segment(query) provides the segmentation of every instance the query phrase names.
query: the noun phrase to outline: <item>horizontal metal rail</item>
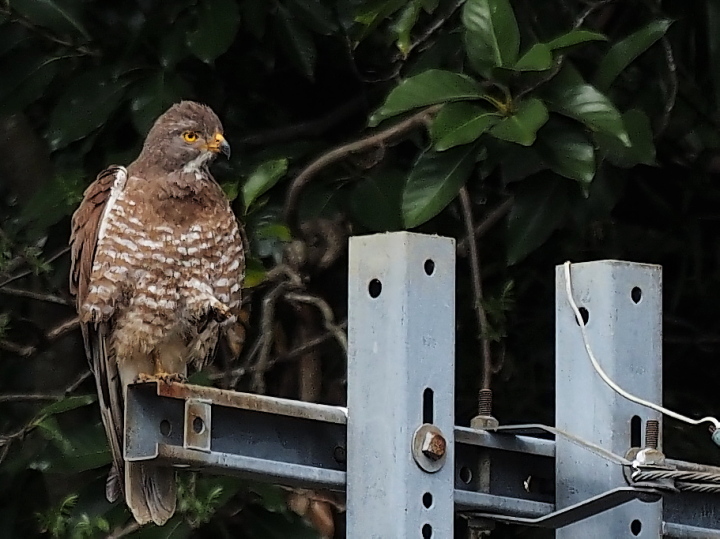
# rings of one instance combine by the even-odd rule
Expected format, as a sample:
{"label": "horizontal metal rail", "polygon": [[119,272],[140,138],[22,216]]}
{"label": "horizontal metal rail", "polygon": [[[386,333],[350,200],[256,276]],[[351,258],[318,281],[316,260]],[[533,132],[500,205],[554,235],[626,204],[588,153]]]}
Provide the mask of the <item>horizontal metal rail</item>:
{"label": "horizontal metal rail", "polygon": [[[125,458],[130,461],[153,460],[163,464],[201,470],[208,473],[239,476],[256,480],[306,488],[318,488],[345,491],[347,449],[346,434],[347,412],[344,408],[184,384],[157,382],[146,382],[129,386],[126,408]],[[515,433],[547,433],[555,429],[538,426],[522,426],[516,429],[499,429],[498,434],[459,426],[454,429],[455,459],[455,511],[479,514],[507,522],[547,527],[557,527],[635,498],[649,491],[627,487],[555,513],[554,484],[555,440]],[[665,533],[679,537],[720,537],[713,529],[720,529],[720,510],[716,509],[717,498],[709,495],[686,493],[664,495]],[[719,469],[680,461],[668,461],[679,469],[713,472]],[[481,455],[489,455],[492,474],[481,479],[477,466]]]}

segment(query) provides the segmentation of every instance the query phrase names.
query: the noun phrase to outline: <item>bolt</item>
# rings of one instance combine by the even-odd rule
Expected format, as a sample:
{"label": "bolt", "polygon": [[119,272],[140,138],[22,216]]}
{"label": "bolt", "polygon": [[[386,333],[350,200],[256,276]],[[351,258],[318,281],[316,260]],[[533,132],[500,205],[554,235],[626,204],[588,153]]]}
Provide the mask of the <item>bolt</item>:
{"label": "bolt", "polygon": [[651,419],[646,421],[645,443],[645,447],[653,449],[657,449],[659,442],[659,421],[657,420]]}
{"label": "bolt", "polygon": [[422,453],[428,458],[434,461],[440,460],[446,454],[446,441],[441,434],[430,432],[426,432],[421,448]]}
{"label": "bolt", "polygon": [[493,394],[491,389],[480,389],[478,396],[478,416],[492,416],[492,408]]}

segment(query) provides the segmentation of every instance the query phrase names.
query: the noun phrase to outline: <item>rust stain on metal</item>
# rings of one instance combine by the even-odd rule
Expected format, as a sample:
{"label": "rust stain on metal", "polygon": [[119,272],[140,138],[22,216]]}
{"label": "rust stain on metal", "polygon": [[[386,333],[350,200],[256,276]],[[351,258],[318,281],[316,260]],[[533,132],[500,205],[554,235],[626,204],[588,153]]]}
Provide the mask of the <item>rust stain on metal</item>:
{"label": "rust stain on metal", "polygon": [[344,411],[338,407],[298,401],[267,396],[224,390],[217,388],[172,382],[158,381],[150,381],[143,384],[155,384],[157,395],[165,397],[187,400],[192,399],[209,400],[214,405],[309,419],[339,424],[347,424],[347,417]]}
{"label": "rust stain on metal", "polygon": [[436,433],[428,432],[425,436],[422,446],[422,451],[425,456],[433,460],[439,460],[446,454],[446,441],[442,435]]}

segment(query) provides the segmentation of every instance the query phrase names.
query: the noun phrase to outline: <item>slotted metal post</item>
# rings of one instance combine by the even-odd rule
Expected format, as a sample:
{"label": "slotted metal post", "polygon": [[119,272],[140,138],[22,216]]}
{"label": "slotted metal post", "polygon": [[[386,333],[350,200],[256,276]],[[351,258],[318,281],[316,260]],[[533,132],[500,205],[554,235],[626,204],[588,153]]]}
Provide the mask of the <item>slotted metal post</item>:
{"label": "slotted metal post", "polygon": [[[659,266],[613,261],[578,263],[570,267],[574,300],[587,314],[586,327],[591,347],[603,369],[620,387],[641,398],[658,403],[662,402],[662,307],[661,270]],[[629,401],[612,390],[595,371],[587,355],[578,325],[566,296],[564,268],[559,266],[556,272],[556,426],[623,457],[632,446],[643,445],[647,419],[662,420],[658,413]],[[559,436],[556,442],[556,506],[562,508],[613,488],[626,485],[622,468]],[[662,502],[644,503],[636,500],[556,531],[557,539],[657,538],[661,536]]]}
{"label": "slotted metal post", "polygon": [[349,300],[347,519],[348,539],[427,538],[444,539],[453,538],[454,440],[455,241],[448,238],[400,232],[350,238]]}

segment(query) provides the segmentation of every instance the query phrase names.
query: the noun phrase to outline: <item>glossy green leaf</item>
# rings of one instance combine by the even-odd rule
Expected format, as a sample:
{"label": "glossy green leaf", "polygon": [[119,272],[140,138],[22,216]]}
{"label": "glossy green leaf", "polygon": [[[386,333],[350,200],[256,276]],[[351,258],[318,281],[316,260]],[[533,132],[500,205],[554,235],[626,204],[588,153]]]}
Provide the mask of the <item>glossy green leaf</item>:
{"label": "glossy green leaf", "polygon": [[473,144],[442,152],[437,152],[430,150],[423,153],[416,162],[409,176],[403,193],[402,204],[403,221],[406,228],[414,228],[427,221],[442,211],[456,196],[472,172],[475,162],[477,151]]}
{"label": "glossy green leaf", "polygon": [[357,183],[350,198],[352,212],[360,224],[369,230],[375,232],[403,230],[403,221],[401,207],[402,199],[406,178],[403,172],[395,170],[386,171],[379,171]]}
{"label": "glossy green leaf", "polygon": [[552,109],[564,115],[575,119],[584,124],[592,130],[617,138],[622,144],[629,146],[630,142],[621,115],[610,100],[593,86],[587,83],[567,84],[563,81],[559,81],[554,86],[550,95],[549,103]]}
{"label": "glossy green leaf", "polygon": [[90,39],[90,35],[85,28],[80,19],[78,11],[78,3],[65,0],[12,0],[11,5],[13,9],[22,15],[34,25],[46,27],[61,33],[72,32],[81,34],[85,39]]}
{"label": "glossy green leaf", "polygon": [[261,262],[256,258],[251,256],[247,258],[245,276],[243,283],[243,289],[251,288],[260,284],[264,281],[267,271]]}
{"label": "glossy green leaf", "polygon": [[673,21],[662,19],[652,22],[612,46],[600,63],[595,73],[593,84],[601,91],[607,91],[620,73],[631,63],[647,50],[666,33]]}
{"label": "glossy green leaf", "polygon": [[518,59],[520,36],[516,18],[509,0],[467,0],[462,10],[462,21],[465,28],[465,43],[468,56],[474,65],[487,65],[512,67]]}
{"label": "glossy green leaf", "polygon": [[111,461],[111,457],[104,429],[100,423],[86,423],[61,430],[57,421],[53,416],[42,421],[38,426],[41,435],[53,443],[44,454],[39,456],[35,466],[49,473],[76,473],[101,467],[106,465]]}
{"label": "glossy green leaf", "polygon": [[322,35],[331,35],[338,30],[338,25],[332,9],[324,3],[316,0],[289,0],[286,5],[296,18],[304,23],[315,32]]}
{"label": "glossy green leaf", "polygon": [[590,141],[585,133],[576,128],[561,124],[548,125],[540,133],[539,141],[543,149],[542,156],[553,171],[562,176],[578,181],[586,192],[595,175],[596,169],[594,142]]}
{"label": "glossy green leaf", "polygon": [[11,50],[20,48],[25,44],[31,41],[32,37],[29,33],[29,30],[17,24],[5,24],[0,29],[0,56],[3,56]]}
{"label": "glossy green leaf", "polygon": [[518,263],[544,243],[556,229],[564,223],[570,207],[570,198],[566,184],[567,180],[553,175],[529,179],[518,183],[514,195],[514,204],[508,218],[507,241],[507,262],[511,265]]}
{"label": "glossy green leaf", "polygon": [[607,37],[603,34],[587,30],[579,29],[575,29],[557,37],[546,43],[547,46],[552,50],[557,50],[592,41],[607,41]]}
{"label": "glossy green leaf", "polygon": [[394,30],[396,35],[396,45],[403,55],[407,55],[409,51],[411,43],[411,32],[417,22],[422,6],[422,0],[410,0],[400,14],[399,18],[394,26]]}
{"label": "glossy green leaf", "polygon": [[239,9],[235,0],[204,0],[197,4],[198,16],[196,29],[187,35],[187,46],[194,55],[205,63],[212,63],[217,57],[226,52],[234,40],[240,23]]}
{"label": "glossy green leaf", "polygon": [[191,54],[188,44],[188,36],[191,26],[191,22],[187,19],[184,19],[174,24],[169,32],[161,37],[159,44],[159,60],[162,67],[167,70],[172,69],[183,59]]}
{"label": "glossy green leaf", "polygon": [[118,106],[124,97],[128,81],[114,80],[106,69],[97,69],[80,75],[69,83],[57,102],[55,107],[51,114],[47,136],[48,142],[52,151],[60,149],[73,142],[81,139],[102,126]]}
{"label": "glossy green leaf", "polygon": [[604,157],[613,164],[620,167],[627,168],[640,164],[656,165],[656,152],[653,138],[654,136],[649,118],[642,110],[632,109],[623,114],[623,120],[631,143],[629,147],[623,145],[613,138],[597,133],[597,140]]}
{"label": "glossy green leaf", "polygon": [[317,57],[317,52],[314,40],[313,35],[297,22],[293,15],[283,8],[278,10],[278,15],[277,17],[280,42],[284,49],[288,57],[301,74],[313,81]]}
{"label": "glossy green leaf", "polygon": [[76,396],[69,396],[57,402],[48,405],[41,409],[38,415],[47,416],[58,414],[91,404],[97,400],[96,395],[80,395]]}
{"label": "glossy green leaf", "polygon": [[22,110],[31,103],[40,98],[47,87],[55,77],[62,62],[62,57],[49,58],[32,54],[21,58],[14,57],[12,62],[0,64],[0,70],[4,75],[4,79],[0,89],[0,114],[11,114]]}
{"label": "glossy green leaf", "polygon": [[288,168],[288,159],[284,158],[280,158],[267,161],[261,164],[254,170],[243,184],[242,189],[244,205],[246,209],[252,205],[256,199],[274,186],[286,173]]}
{"label": "glossy green leaf", "polygon": [[541,43],[537,43],[530,48],[517,62],[512,68],[513,70],[520,71],[543,71],[549,69],[553,64],[553,58],[551,50],[546,44]]}
{"label": "glossy green leaf", "polygon": [[160,71],[140,82],[133,90],[133,96],[130,105],[133,123],[140,134],[145,135],[158,117],[173,104],[183,99],[192,96],[192,90],[188,84],[179,77],[176,73]]}
{"label": "glossy green leaf", "polygon": [[456,146],[473,142],[503,118],[497,113],[490,112],[479,106],[461,102],[447,104],[442,108],[433,121],[430,131],[431,137],[434,142],[436,151],[443,151]]}
{"label": "glossy green leaf", "polygon": [[374,126],[385,119],[413,109],[435,104],[454,101],[478,99],[485,94],[476,81],[469,76],[442,70],[429,70],[403,81],[394,89],[390,93],[385,102],[370,118],[370,126]]}
{"label": "glossy green leaf", "polygon": [[525,146],[530,146],[535,142],[537,131],[548,121],[549,117],[547,108],[541,100],[537,98],[531,98],[520,103],[516,112],[512,115],[503,119],[490,129],[490,133],[496,138],[519,144]]}

